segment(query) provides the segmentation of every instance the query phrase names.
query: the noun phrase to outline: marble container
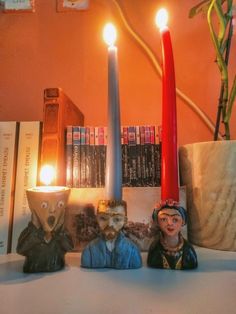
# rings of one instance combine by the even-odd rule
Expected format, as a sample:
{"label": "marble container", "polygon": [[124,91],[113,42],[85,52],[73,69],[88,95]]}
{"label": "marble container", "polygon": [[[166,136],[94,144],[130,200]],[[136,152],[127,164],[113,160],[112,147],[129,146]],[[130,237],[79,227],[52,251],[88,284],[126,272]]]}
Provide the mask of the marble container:
{"label": "marble container", "polygon": [[187,202],[187,207],[189,216],[188,229],[188,238],[191,243],[204,247],[223,250],[236,251],[236,141],[222,141],[220,142],[207,142],[191,144],[180,147],[179,154],[181,183],[186,186]]}

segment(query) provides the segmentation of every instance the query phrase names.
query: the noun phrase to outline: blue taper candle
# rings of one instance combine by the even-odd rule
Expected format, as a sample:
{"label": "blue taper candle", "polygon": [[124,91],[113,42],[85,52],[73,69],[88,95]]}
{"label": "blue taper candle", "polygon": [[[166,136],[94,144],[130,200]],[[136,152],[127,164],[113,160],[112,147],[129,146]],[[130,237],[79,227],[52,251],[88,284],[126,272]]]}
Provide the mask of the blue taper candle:
{"label": "blue taper candle", "polygon": [[[106,198],[110,200],[122,200],[122,165],[121,148],[120,113],[119,92],[118,69],[117,48],[114,44],[116,34],[114,26],[111,24],[107,24],[104,33],[105,40],[109,42],[108,53],[108,105],[107,128],[107,141],[106,164],[106,169],[105,186]],[[106,40],[106,30],[110,37]]]}

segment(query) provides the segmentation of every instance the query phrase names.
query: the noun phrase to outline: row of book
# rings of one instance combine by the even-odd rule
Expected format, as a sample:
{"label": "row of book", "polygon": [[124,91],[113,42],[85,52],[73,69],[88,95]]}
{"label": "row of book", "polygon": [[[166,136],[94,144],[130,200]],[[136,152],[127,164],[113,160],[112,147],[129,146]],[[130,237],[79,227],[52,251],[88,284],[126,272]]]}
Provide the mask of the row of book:
{"label": "row of book", "polygon": [[[66,137],[66,185],[69,187],[79,188],[92,187],[104,187],[105,183],[106,157],[107,131],[107,127],[101,127],[67,126]],[[124,187],[129,187],[160,186],[161,172],[161,136],[160,127],[154,126],[121,126],[122,170],[122,181]]]}
{"label": "row of book", "polygon": [[8,122],[0,122],[0,254],[4,254],[17,251],[16,250],[17,241],[21,231],[25,228],[30,220],[31,214],[28,205],[26,194],[26,189],[31,187],[36,186],[40,147],[41,131],[41,124],[39,121],[27,122],[20,122],[10,121]]}

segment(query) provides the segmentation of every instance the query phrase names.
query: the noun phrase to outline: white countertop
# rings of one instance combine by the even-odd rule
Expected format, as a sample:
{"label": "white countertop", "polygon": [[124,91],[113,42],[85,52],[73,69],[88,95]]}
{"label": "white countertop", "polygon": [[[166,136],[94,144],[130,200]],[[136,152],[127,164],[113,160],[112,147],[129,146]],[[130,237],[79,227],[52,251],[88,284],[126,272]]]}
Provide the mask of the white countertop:
{"label": "white countertop", "polygon": [[80,253],[69,253],[66,257],[67,266],[64,270],[52,273],[30,274],[23,274],[22,269],[24,258],[16,254],[0,256],[0,314],[7,314],[94,314],[130,314],[147,314],[152,313],[163,314],[212,314],[236,314],[236,252],[217,251],[201,248],[196,248],[199,264],[198,269],[189,271],[151,269],[146,266],[147,253],[142,253],[144,266],[139,270],[84,269],[80,268]]}

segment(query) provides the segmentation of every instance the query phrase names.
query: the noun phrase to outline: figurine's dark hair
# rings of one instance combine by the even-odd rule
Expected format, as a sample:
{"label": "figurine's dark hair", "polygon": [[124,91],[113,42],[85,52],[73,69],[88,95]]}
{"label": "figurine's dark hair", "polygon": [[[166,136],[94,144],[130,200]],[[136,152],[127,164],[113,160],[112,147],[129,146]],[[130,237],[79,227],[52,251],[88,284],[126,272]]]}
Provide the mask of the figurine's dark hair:
{"label": "figurine's dark hair", "polygon": [[108,208],[106,207],[114,208],[118,206],[120,206],[124,207],[126,216],[127,214],[127,203],[123,200],[100,200],[98,204],[97,211],[99,211],[99,208],[104,207]]}
{"label": "figurine's dark hair", "polygon": [[170,205],[166,204],[159,207],[155,208],[154,208],[152,216],[152,219],[155,221],[157,221],[157,217],[159,212],[164,209],[173,209],[177,210],[180,214],[184,222],[185,225],[187,222],[187,213],[185,209],[184,208],[184,207],[177,205]]}

